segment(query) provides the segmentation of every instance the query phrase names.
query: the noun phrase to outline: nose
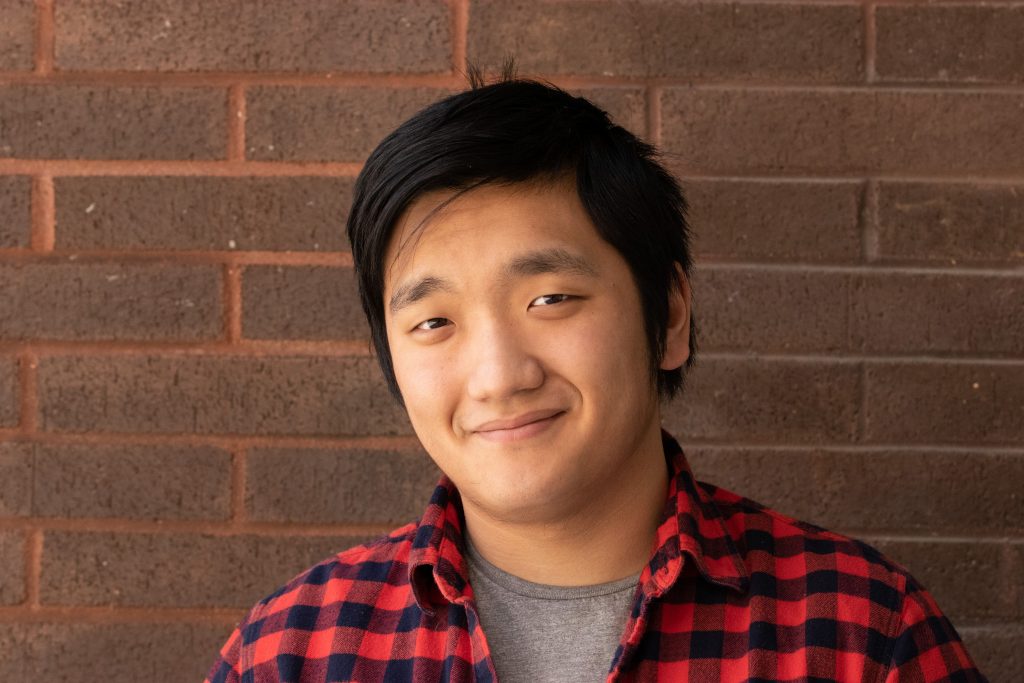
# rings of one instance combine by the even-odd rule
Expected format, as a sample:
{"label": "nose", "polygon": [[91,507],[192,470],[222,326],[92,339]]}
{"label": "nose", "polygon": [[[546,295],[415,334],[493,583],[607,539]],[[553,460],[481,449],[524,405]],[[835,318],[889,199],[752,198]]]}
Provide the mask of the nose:
{"label": "nose", "polygon": [[518,393],[538,388],[543,384],[545,377],[544,369],[540,361],[529,349],[514,326],[497,320],[479,326],[472,337],[471,348],[466,350],[465,361],[468,365],[467,391],[470,398],[479,401],[500,401],[510,398]]}

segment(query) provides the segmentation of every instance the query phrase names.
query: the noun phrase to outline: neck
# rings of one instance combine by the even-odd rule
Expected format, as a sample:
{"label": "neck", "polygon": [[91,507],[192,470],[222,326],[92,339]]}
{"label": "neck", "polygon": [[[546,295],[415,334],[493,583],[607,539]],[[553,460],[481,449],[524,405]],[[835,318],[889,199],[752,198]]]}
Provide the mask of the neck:
{"label": "neck", "polygon": [[649,559],[665,502],[668,482],[668,474],[658,427],[657,423],[645,435],[636,452],[619,471],[612,473],[608,481],[599,482],[592,491],[581,491],[576,500],[545,516],[526,522],[496,519],[464,501],[467,533],[471,534],[476,551],[498,568],[525,580],[548,585],[569,586],[592,585],[614,581],[640,572]]}

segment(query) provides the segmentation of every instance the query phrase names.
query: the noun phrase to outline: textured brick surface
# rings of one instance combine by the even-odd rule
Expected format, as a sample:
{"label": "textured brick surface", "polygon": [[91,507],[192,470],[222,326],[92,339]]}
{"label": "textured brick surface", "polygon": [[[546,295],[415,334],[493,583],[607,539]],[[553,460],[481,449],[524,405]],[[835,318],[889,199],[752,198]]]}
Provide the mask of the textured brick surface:
{"label": "textured brick surface", "polygon": [[723,359],[704,356],[687,378],[687,387],[682,397],[664,410],[665,426],[682,438],[740,441],[757,440],[780,442],[850,441],[854,436],[857,408],[858,368],[852,364],[751,359]]}
{"label": "textured brick surface", "polygon": [[699,316],[700,348],[709,351],[746,351],[771,352],[833,351],[848,349],[851,331],[848,308],[852,276],[839,273],[791,272],[745,268],[718,267],[698,269],[693,284],[695,314]]}
{"label": "textured brick surface", "polygon": [[875,452],[849,451],[743,449],[695,446],[685,449],[697,478],[722,486],[796,518],[833,529],[897,532],[923,531],[991,534],[1019,529],[1024,521],[1024,496],[1019,483],[1024,477],[1024,460],[1021,453],[980,453],[965,451],[910,452],[891,450]]}
{"label": "textured brick surface", "polygon": [[470,13],[469,58],[494,68],[508,54],[514,55],[525,72],[697,78],[740,78],[843,82],[856,81],[862,76],[862,11],[855,5],[809,6],[756,3],[627,3],[566,0],[544,3],[498,0],[475,2]]}
{"label": "textured brick surface", "polygon": [[975,627],[957,628],[970,653],[980,668],[993,683],[1004,681],[1010,682],[1024,677],[1024,627],[1018,626]]}
{"label": "textured brick surface", "polygon": [[19,387],[17,362],[13,359],[0,356],[0,427],[12,427],[17,425],[19,421],[18,391]]}
{"label": "textured brick surface", "polygon": [[612,117],[613,121],[642,138],[646,138],[646,103],[643,88],[633,87],[602,88],[592,87],[571,89],[572,94],[586,98],[607,112]]}
{"label": "textured brick surface", "polygon": [[384,88],[254,87],[248,91],[247,118],[247,152],[249,157],[260,160],[341,161],[358,162],[364,160],[381,139],[403,121],[430,103],[450,93],[444,90],[428,88],[388,89]]}
{"label": "textured brick surface", "polygon": [[53,531],[45,534],[39,599],[44,604],[247,608],[311,565],[353,545],[363,542],[364,538],[294,536],[287,538],[248,536],[218,536],[183,534],[98,533]]}
{"label": "textured brick surface", "polygon": [[33,41],[35,18],[35,6],[33,0],[7,0],[0,4],[0,70],[28,70],[32,68],[34,46]]}
{"label": "textured brick surface", "polygon": [[25,598],[25,546],[23,534],[19,531],[0,531],[0,605],[12,605],[22,603]]}
{"label": "textured brick surface", "polygon": [[662,95],[662,141],[668,151],[678,156],[684,170],[778,174],[832,172],[979,173],[1020,172],[1024,155],[1024,96],[1018,93],[856,90],[817,91],[807,90],[745,90],[733,88],[667,88]]}
{"label": "textured brick surface", "polygon": [[865,373],[865,439],[886,442],[900,441],[934,443],[1019,443],[1024,441],[1024,365],[1018,363],[1008,364],[919,362],[906,364],[886,363],[869,363]]}
{"label": "textured brick surface", "polygon": [[67,263],[0,265],[0,329],[0,340],[19,339],[139,339],[197,340],[218,338],[223,327],[220,270],[215,266],[107,263],[89,264]]}
{"label": "textured brick surface", "polygon": [[854,316],[862,348],[872,352],[939,352],[1024,354],[1024,277],[965,275],[940,275],[887,273],[862,276],[857,279],[859,286],[854,299]]}
{"label": "textured brick surface", "polygon": [[83,431],[337,435],[360,434],[402,434],[411,431],[405,413],[389,395],[374,358],[286,358],[178,357],[145,356],[80,358],[59,356],[42,359],[39,368],[40,428],[55,431]]}
{"label": "textured brick surface", "polygon": [[51,158],[142,159],[210,159],[224,156],[225,148],[227,94],[225,90],[206,88],[159,87],[114,87],[59,85],[0,85],[0,118],[5,124],[0,130],[0,157]]}
{"label": "textured brick surface", "polygon": [[0,248],[26,247],[29,243],[31,202],[31,179],[26,176],[0,176]]}
{"label": "textured brick surface", "polygon": [[1020,590],[1019,578],[1024,572],[1022,547],[1019,543],[942,541],[930,542],[906,541],[873,541],[866,539],[892,559],[909,569],[914,577],[926,587],[955,625],[985,619],[1011,619],[1023,616],[1024,594]]}
{"label": "textured brick surface", "polygon": [[420,451],[404,452],[360,450],[259,449],[250,453],[248,457],[246,502],[250,517],[258,520],[313,523],[383,523],[402,524],[420,517],[440,474],[427,455]]}
{"label": "textured brick surface", "polygon": [[694,236],[694,248],[698,258],[794,261],[830,261],[849,262],[860,261],[861,253],[858,220],[861,184],[853,182],[779,182],[682,179],[682,186],[689,205],[689,220]]}
{"label": "textured brick surface", "polygon": [[214,661],[221,645],[227,640],[232,627],[213,624],[161,623],[78,623],[0,624],[0,650],[5,654],[0,659],[0,681],[46,681],[50,683],[87,683],[95,681],[150,681],[164,683],[194,683],[201,680]]}
{"label": "textured brick surface", "polygon": [[126,517],[140,519],[225,519],[230,515],[230,454],[216,448],[154,445],[136,446],[91,445],[35,445],[34,450],[33,514],[37,516],[64,517]]}
{"label": "textured brick surface", "polygon": [[32,506],[32,491],[33,467],[32,446],[27,443],[0,443],[0,517],[31,515]]}
{"label": "textured brick surface", "polygon": [[113,4],[104,0],[81,0],[57,4],[56,62],[61,69],[142,70],[280,70],[402,72],[447,71],[450,67],[451,38],[448,11],[444,1],[374,0],[339,2],[332,0],[304,0],[299,6],[274,0],[236,0],[202,3],[180,0],[160,0],[141,3]]}
{"label": "textured brick surface", "polygon": [[355,278],[352,268],[316,267],[253,266],[245,269],[242,276],[243,336],[256,339],[369,339],[369,330],[359,299]]}
{"label": "textured brick surface", "polygon": [[876,72],[879,78],[889,80],[915,80],[1017,82],[1024,80],[1024,7],[1017,5],[961,2],[957,4],[894,6],[881,5],[875,8],[876,38]]}
{"label": "textured brick surface", "polygon": [[212,250],[285,250],[330,251],[348,246],[343,227],[351,201],[352,179],[340,178],[296,177],[266,178],[176,177],[72,177],[55,179],[57,221],[56,248],[102,249],[106,248]]}
{"label": "textured brick surface", "polygon": [[1024,187],[1017,185],[985,185],[906,183],[882,182],[878,191],[878,252],[881,259],[941,260],[947,262],[995,262],[1024,263]]}

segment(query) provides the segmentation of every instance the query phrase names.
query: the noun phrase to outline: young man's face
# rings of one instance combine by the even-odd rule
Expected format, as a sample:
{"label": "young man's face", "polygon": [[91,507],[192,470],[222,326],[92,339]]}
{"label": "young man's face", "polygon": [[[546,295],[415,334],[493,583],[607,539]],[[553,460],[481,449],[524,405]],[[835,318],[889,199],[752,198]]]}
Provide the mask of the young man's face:
{"label": "young man's face", "polygon": [[[384,298],[386,326],[396,377],[414,429],[429,454],[459,488],[465,507],[504,521],[543,521],[578,509],[625,479],[635,454],[658,433],[658,400],[650,368],[639,293],[624,259],[598,235],[570,183],[548,185],[486,186],[467,192],[431,216],[431,211],[454,194],[448,190],[425,195],[412,205],[398,225],[387,250]],[[679,367],[687,353],[672,336],[663,367]]]}

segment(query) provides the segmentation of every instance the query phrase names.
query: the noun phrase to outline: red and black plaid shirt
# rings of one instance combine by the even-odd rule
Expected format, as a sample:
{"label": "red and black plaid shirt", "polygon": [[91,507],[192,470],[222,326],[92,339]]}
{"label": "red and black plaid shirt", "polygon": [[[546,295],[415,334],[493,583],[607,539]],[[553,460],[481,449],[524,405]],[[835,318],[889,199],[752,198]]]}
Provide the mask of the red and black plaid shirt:
{"label": "red and black plaid shirt", "polygon": [[[673,476],[653,555],[641,575],[633,607],[619,646],[610,656],[609,681],[984,681],[953,628],[927,592],[908,573],[865,544],[789,518],[714,486],[696,482],[677,443],[666,434],[663,441]],[[209,683],[289,681],[496,681],[496,676],[468,583],[458,493],[449,480],[442,478],[420,523],[408,525],[377,541],[344,552],[310,569],[256,605],[229,639],[208,675]]]}

